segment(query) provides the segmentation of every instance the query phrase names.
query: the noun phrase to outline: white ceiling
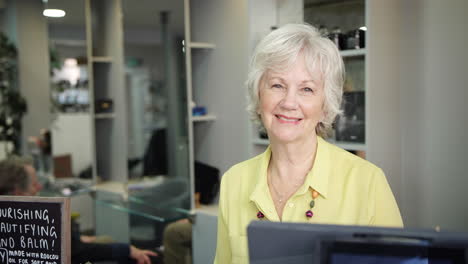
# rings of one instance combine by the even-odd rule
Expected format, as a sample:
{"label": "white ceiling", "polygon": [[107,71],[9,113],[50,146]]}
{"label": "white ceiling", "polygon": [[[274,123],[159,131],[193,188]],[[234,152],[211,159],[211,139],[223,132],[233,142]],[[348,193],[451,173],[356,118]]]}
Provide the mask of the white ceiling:
{"label": "white ceiling", "polygon": [[[183,0],[121,0],[122,4],[124,23],[124,28],[160,28],[160,12],[165,11],[170,11],[169,20],[170,28],[183,35],[184,24],[183,15],[184,15]],[[48,8],[57,8],[65,10],[66,16],[62,18],[49,18],[48,21],[52,24],[72,26],[77,26],[84,25],[84,0],[48,0],[47,4]],[[91,0],[94,1],[104,1],[102,0]]]}

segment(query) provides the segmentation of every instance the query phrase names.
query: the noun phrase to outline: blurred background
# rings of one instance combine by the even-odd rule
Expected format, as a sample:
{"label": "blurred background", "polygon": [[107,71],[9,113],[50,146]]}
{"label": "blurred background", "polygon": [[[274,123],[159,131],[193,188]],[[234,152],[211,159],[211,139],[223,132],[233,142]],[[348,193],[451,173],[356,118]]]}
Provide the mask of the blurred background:
{"label": "blurred background", "polygon": [[[80,227],[83,232],[110,234],[117,240],[153,247],[161,246],[162,231],[168,223],[192,215],[200,202],[199,190],[207,187],[209,195],[202,198],[202,208],[195,211],[216,222],[216,194],[220,176],[232,165],[261,153],[268,146],[268,139],[251,124],[246,113],[245,86],[249,57],[258,41],[272,29],[288,23],[305,22],[315,26],[338,46],[344,59],[347,73],[342,117],[336,121],[333,134],[328,140],[376,164],[384,170],[397,200],[406,226],[432,228],[439,225],[443,230],[468,231],[468,206],[464,203],[468,158],[465,134],[468,129],[468,74],[466,65],[467,21],[468,2],[464,0],[396,0],[388,1],[354,0],[105,0],[2,0],[0,4],[0,28],[2,32],[0,47],[0,157],[5,158],[12,154],[34,156],[35,165],[46,188],[42,195],[72,196],[72,210],[80,212]],[[193,257],[193,263],[208,263],[214,252],[215,229],[197,224],[194,228],[194,240]],[[59,9],[66,12],[63,17],[48,17],[42,14],[45,9]],[[115,216],[122,220],[117,226],[105,224]]]}

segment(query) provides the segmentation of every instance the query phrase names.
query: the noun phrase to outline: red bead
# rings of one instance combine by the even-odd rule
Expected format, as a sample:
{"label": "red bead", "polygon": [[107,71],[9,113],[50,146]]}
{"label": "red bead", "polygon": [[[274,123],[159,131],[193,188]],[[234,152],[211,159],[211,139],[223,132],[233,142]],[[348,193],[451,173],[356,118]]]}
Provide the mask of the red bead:
{"label": "red bead", "polygon": [[310,210],[309,209],[306,213],[306,216],[307,218],[311,218],[313,216],[313,212]]}
{"label": "red bead", "polygon": [[265,217],[263,213],[260,211],[257,213],[257,218],[261,219]]}

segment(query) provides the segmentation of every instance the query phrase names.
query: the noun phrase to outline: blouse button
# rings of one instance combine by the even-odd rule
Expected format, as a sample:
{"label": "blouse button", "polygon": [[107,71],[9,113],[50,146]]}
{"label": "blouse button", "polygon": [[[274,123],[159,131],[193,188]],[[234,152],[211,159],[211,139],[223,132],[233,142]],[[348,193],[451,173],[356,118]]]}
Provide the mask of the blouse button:
{"label": "blouse button", "polygon": [[294,203],[289,203],[289,207],[291,207],[291,209],[294,205]]}

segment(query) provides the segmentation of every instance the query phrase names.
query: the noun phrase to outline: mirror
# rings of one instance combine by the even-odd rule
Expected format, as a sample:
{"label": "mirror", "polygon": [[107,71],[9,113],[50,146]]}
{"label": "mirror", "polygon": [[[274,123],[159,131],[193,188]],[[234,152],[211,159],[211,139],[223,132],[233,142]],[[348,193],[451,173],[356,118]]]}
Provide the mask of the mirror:
{"label": "mirror", "polygon": [[183,1],[150,1],[137,5],[129,0],[123,0],[123,22],[125,43],[124,47],[126,70],[126,78],[129,148],[129,178],[137,178],[141,176],[168,175],[172,177],[180,177],[188,174],[188,161],[187,110],[185,78],[185,61],[182,43],[184,36]]}
{"label": "mirror", "polygon": [[[183,11],[183,1],[167,1],[163,3],[148,0],[135,6],[131,1],[121,1],[125,85],[126,120],[128,129],[128,142],[129,178],[136,178],[144,176],[167,175],[178,177],[189,172],[180,168],[187,167],[188,154],[182,153],[182,149],[187,152],[187,140],[185,76],[185,69],[183,47],[184,30]],[[93,152],[93,147],[86,143],[93,142],[87,132],[93,129],[86,123],[92,123],[90,119],[90,101],[95,95],[89,94],[89,82],[84,1],[62,0],[49,0],[48,8],[60,8],[66,10],[67,14],[64,18],[48,18],[53,69],[52,74],[53,89],[51,95],[54,101],[53,144],[54,156],[72,152],[73,175],[81,175],[85,178],[89,178],[90,174],[81,174],[92,163],[88,154]],[[166,136],[171,149],[178,149],[176,153],[164,153],[158,149],[163,147],[158,145],[156,153],[150,153],[152,149],[147,144],[159,144]],[[150,159],[144,164],[145,155],[162,155],[166,161]],[[161,137],[150,142],[156,131],[168,129],[171,133],[161,132]],[[80,132],[72,138],[78,139],[75,146],[62,140]]]}

